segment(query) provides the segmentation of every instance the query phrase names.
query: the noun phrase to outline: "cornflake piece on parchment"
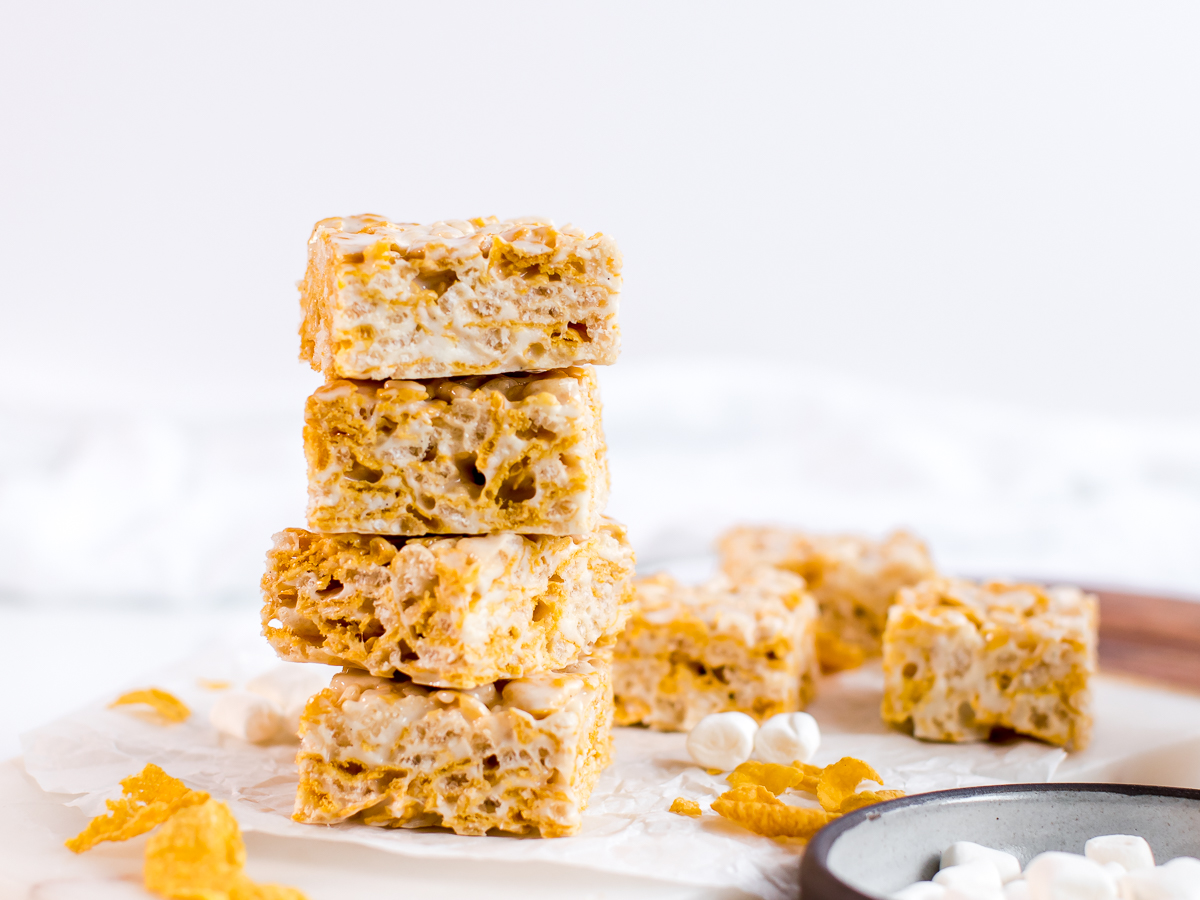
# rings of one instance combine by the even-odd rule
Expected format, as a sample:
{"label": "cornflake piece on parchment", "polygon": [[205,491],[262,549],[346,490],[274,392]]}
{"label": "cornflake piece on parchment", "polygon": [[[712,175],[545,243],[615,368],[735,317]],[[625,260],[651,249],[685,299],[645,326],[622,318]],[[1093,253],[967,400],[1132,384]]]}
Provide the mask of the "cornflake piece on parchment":
{"label": "cornflake piece on parchment", "polygon": [[128,692],[120,696],[110,704],[110,708],[124,705],[143,704],[148,705],[164,719],[172,723],[180,723],[187,720],[191,714],[190,709],[181,701],[169,692],[156,688],[149,688]]}
{"label": "cornflake piece on parchment", "polygon": [[712,805],[713,811],[761,836],[809,839],[834,817],[821,809],[799,807],[785,804],[763,786],[754,784],[742,784],[720,796]]}
{"label": "cornflake piece on parchment", "polygon": [[147,889],[174,900],[305,900],[305,895],[296,889],[273,884],[258,885],[244,874],[245,848],[238,824],[226,804],[210,799],[200,805],[187,808],[174,815],[147,842],[145,854],[144,882]]}
{"label": "cornflake piece on parchment", "polygon": [[816,794],[823,808],[830,812],[837,812],[846,799],[856,793],[857,786],[863,781],[882,782],[882,778],[873,768],[863,761],[850,757],[846,757],[825,768],[819,779]]}
{"label": "cornflake piece on parchment", "polygon": [[700,817],[702,813],[700,806],[694,801],[680,797],[676,797],[669,808],[669,812],[684,816],[695,818]]}
{"label": "cornflake piece on parchment", "polygon": [[[726,779],[734,787],[720,796],[711,806],[715,812],[759,835],[809,840],[821,827],[841,815],[862,807],[904,796],[902,791],[888,790],[855,792],[862,781],[881,781],[880,777],[871,766],[860,760],[847,757],[830,766],[822,768],[797,761],[790,766],[754,761],[749,761],[737,767]],[[821,809],[790,806],[777,797],[789,790],[796,790],[816,795],[822,804]]]}
{"label": "cornflake piece on parchment", "polygon": [[884,790],[880,791],[860,791],[845,799],[837,811],[839,815],[844,815],[857,809],[906,796],[904,792],[899,790]]}
{"label": "cornflake piece on parchment", "polygon": [[802,763],[798,763],[788,766],[750,760],[739,766],[725,778],[730,785],[749,784],[756,784],[767,788],[772,794],[777,795],[788,789],[796,789],[815,794],[819,778],[822,772],[822,768]]}
{"label": "cornflake piece on parchment", "polygon": [[187,788],[183,782],[168,775],[158,765],[148,764],[142,771],[121,781],[124,796],[118,800],[106,800],[109,815],[95,817],[80,834],[65,843],[74,853],[81,853],[104,841],[123,841],[149,831],[183,808],[203,803],[209,799],[209,794]]}

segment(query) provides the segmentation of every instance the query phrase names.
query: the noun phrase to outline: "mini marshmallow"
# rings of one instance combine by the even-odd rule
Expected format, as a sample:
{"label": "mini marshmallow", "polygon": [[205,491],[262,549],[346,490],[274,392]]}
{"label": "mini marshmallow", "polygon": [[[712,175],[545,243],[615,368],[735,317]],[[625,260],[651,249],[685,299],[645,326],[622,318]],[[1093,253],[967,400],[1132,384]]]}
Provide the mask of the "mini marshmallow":
{"label": "mini marshmallow", "polygon": [[724,771],[730,771],[749,759],[754,746],[755,735],[758,730],[757,722],[747,714],[739,712],[724,712],[707,715],[692,729],[687,738],[686,747],[693,760],[702,767]]}
{"label": "mini marshmallow", "polygon": [[331,677],[338,670],[322,665],[295,663],[282,663],[246,683],[246,691],[259,695],[272,702],[281,712],[283,719],[282,727],[288,736],[294,737],[298,733],[300,717],[309,698],[328,686]]}
{"label": "mini marshmallow", "polygon": [[1085,856],[1101,865],[1111,862],[1119,863],[1126,871],[1133,871],[1142,868],[1154,868],[1155,862],[1151,848],[1142,837],[1131,835],[1106,835],[1094,837],[1087,841],[1085,847]]}
{"label": "mini marshmallow", "polygon": [[1178,858],[1156,868],[1133,870],[1119,880],[1120,900],[1200,900],[1200,861],[1189,858]]}
{"label": "mini marshmallow", "polygon": [[1102,868],[1112,876],[1115,881],[1119,883],[1120,878],[1126,874],[1128,870],[1120,862],[1111,861],[1102,864]]}
{"label": "mini marshmallow", "polygon": [[1021,877],[1021,866],[1019,860],[1011,854],[968,841],[960,841],[952,844],[943,851],[941,858],[941,867],[945,868],[981,860],[988,862],[995,867],[1002,883],[1006,884]]}
{"label": "mini marshmallow", "polygon": [[253,743],[261,743],[271,740],[279,732],[283,717],[281,711],[270,701],[256,694],[242,691],[226,691],[217,697],[210,711],[209,721],[220,732]]}
{"label": "mini marshmallow", "polygon": [[820,729],[814,717],[804,712],[778,713],[765,721],[754,738],[753,757],[759,761],[787,765],[795,761],[810,762],[820,746]]}
{"label": "mini marshmallow", "polygon": [[1081,855],[1052,851],[1037,855],[1024,870],[1031,900],[1117,900],[1118,895],[1114,878],[1097,863]]}
{"label": "mini marshmallow", "polygon": [[1030,894],[1028,882],[1022,879],[1018,879],[1008,882],[1004,887],[1004,900],[1030,900]]}
{"label": "mini marshmallow", "polygon": [[943,868],[933,877],[933,881],[947,888],[950,892],[972,897],[979,896],[1002,896],[1002,882],[998,871],[990,861],[983,859],[976,859],[972,861]]}
{"label": "mini marshmallow", "polygon": [[929,881],[922,881],[910,885],[889,895],[890,900],[945,900],[947,892],[945,886]]}

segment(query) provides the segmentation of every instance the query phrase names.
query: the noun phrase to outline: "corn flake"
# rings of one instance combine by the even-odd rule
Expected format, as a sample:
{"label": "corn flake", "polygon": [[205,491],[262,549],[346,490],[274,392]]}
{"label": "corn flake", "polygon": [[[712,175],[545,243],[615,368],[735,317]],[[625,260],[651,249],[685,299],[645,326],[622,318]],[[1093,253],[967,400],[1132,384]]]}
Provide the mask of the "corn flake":
{"label": "corn flake", "polygon": [[208,793],[191,790],[179,780],[168,776],[158,765],[148,764],[142,771],[121,781],[124,796],[120,799],[105,801],[110,814],[94,818],[80,834],[65,843],[73,852],[81,853],[104,841],[123,841],[151,830],[181,809],[208,801]]}
{"label": "corn flake", "polygon": [[677,797],[672,803],[669,812],[684,816],[695,818],[700,817],[702,813],[700,806],[694,801],[681,797]]}
{"label": "corn flake", "polygon": [[201,677],[197,679],[197,685],[205,690],[216,691],[226,690],[232,687],[232,682],[227,680],[211,679]]}
{"label": "corn flake", "polygon": [[754,761],[749,761],[740,765],[729,774],[726,779],[731,785],[748,784],[757,784],[763,786],[773,794],[778,795],[789,789],[797,789],[815,793],[821,769],[801,763],[790,765],[784,765]]}
{"label": "corn flake", "polygon": [[[820,809],[790,806],[781,802],[760,785],[742,785],[713,802],[712,807],[715,812],[756,834],[769,837],[784,837],[809,839],[834,817]],[[752,788],[770,797],[769,801],[746,799],[732,796],[742,792],[749,793],[746,788]]]}
{"label": "corn flake", "polygon": [[816,794],[821,806],[828,812],[837,813],[846,799],[855,793],[858,786],[864,779],[882,783],[882,779],[873,768],[863,761],[850,757],[844,757],[836,763],[826,767],[819,777]]}
{"label": "corn flake", "polygon": [[163,718],[170,722],[177,723],[185,721],[191,714],[189,708],[177,698],[171,694],[158,688],[149,688],[129,692],[120,696],[110,704],[110,708],[123,705],[138,704],[145,704],[151,707]]}
{"label": "corn flake", "polygon": [[905,796],[904,791],[894,790],[883,790],[879,791],[864,791],[853,794],[844,801],[839,808],[838,813],[842,815],[863,807],[899,798]]}
{"label": "corn flake", "polygon": [[147,889],[173,900],[305,900],[304,895],[296,889],[272,884],[259,885],[244,875],[245,848],[238,825],[227,805],[218,801],[208,800],[202,804],[184,809],[173,816],[148,840],[145,853],[144,882]]}

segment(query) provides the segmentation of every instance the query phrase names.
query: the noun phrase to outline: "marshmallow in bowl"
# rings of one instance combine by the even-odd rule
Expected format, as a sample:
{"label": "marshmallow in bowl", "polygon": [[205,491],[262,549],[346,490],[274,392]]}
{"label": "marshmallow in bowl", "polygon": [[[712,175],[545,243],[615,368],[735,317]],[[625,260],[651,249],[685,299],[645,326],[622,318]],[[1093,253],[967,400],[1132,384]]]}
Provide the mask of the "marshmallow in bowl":
{"label": "marshmallow in bowl", "polygon": [[1040,854],[1031,861],[1025,870],[1025,880],[1029,884],[1030,900],[1118,900],[1116,880],[1098,863],[1078,854],[1051,851]]}
{"label": "marshmallow in bowl", "polygon": [[915,883],[889,895],[889,900],[945,900],[948,891],[943,885],[928,881],[923,881]]}
{"label": "marshmallow in bowl", "polygon": [[814,757],[820,745],[820,731],[817,722],[810,714],[801,712],[775,714],[765,721],[758,730],[754,738],[753,757],[759,761],[787,765],[797,761],[807,763]]}
{"label": "marshmallow in bowl", "polygon": [[988,862],[996,869],[1002,883],[1006,884],[1021,877],[1021,866],[1019,860],[1011,854],[968,841],[958,841],[946,848],[941,855],[941,868],[945,868],[981,860]]}
{"label": "marshmallow in bowl", "polygon": [[1145,868],[1153,868],[1155,864],[1153,853],[1143,837],[1132,835],[1104,835],[1089,839],[1085,845],[1084,856],[1102,865],[1112,862],[1118,863],[1127,871]]}
{"label": "marshmallow in bowl", "polygon": [[742,712],[731,711],[711,714],[701,719],[689,733],[686,743],[687,750],[696,763],[705,768],[729,772],[748,760],[754,748],[758,725],[754,718]]}
{"label": "marshmallow in bowl", "polygon": [[943,886],[956,897],[960,895],[965,899],[977,900],[1000,900],[1002,896],[1002,883],[999,873],[994,865],[986,859],[979,858],[973,860],[941,869],[933,878],[933,882]]}

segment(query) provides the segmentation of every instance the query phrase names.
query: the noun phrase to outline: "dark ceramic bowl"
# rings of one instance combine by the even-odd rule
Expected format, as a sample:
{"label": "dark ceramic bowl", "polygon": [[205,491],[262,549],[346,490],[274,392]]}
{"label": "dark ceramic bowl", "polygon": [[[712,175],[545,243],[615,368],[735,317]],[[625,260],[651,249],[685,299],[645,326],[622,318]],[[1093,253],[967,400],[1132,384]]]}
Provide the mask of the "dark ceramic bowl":
{"label": "dark ceramic bowl", "polygon": [[917,881],[930,879],[937,870],[942,849],[955,841],[967,840],[1012,853],[1025,865],[1040,852],[1055,850],[1082,853],[1086,839],[1103,834],[1135,834],[1146,838],[1160,863],[1178,856],[1200,856],[1200,790],[1134,785],[1061,783],[1004,785],[958,789],[915,795],[865,808],[840,818],[826,826],[810,842],[801,865],[801,893],[804,900],[876,900]]}

